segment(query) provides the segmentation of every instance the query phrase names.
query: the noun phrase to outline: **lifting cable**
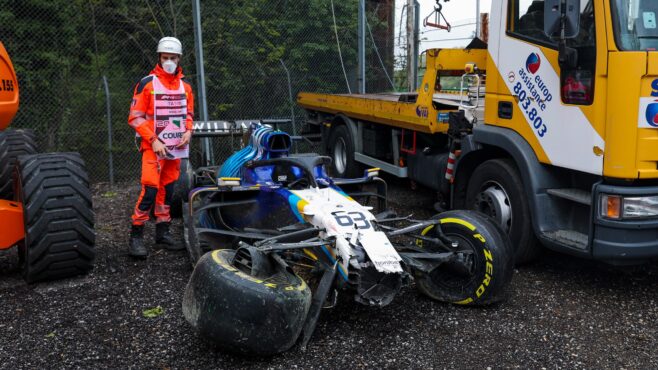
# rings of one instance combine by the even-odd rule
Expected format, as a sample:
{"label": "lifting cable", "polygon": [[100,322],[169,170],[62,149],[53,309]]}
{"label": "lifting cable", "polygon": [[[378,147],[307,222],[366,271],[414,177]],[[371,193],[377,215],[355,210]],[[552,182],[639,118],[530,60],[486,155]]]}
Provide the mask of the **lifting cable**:
{"label": "lifting cable", "polygon": [[346,83],[348,91],[351,95],[351,90],[347,76],[343,60],[340,44],[337,29],[336,19],[335,15],[334,6],[333,0],[331,0],[331,6],[333,21],[335,34],[337,43],[338,51],[341,63],[342,68]]}
{"label": "lifting cable", "polygon": [[[365,17],[365,22],[376,53],[383,70],[387,78],[391,85],[393,90],[395,90],[395,86],[392,80],[389,75],[385,65],[378,50],[377,44],[375,42],[367,17]],[[365,14],[365,10],[364,8],[363,14]]]}

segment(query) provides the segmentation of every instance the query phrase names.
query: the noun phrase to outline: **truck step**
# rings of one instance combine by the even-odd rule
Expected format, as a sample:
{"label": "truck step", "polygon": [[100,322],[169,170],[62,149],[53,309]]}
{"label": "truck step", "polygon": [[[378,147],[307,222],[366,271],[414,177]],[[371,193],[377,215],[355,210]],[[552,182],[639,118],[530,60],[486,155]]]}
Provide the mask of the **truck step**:
{"label": "truck step", "polygon": [[577,231],[571,230],[556,230],[543,233],[543,236],[554,241],[576,249],[585,250],[588,244],[588,235]]}
{"label": "truck step", "polygon": [[579,189],[565,188],[563,189],[547,189],[547,193],[553,196],[569,200],[586,205],[591,206],[591,192]]}
{"label": "truck step", "polygon": [[398,177],[404,178],[408,178],[408,169],[405,167],[400,167],[384,161],[371,157],[359,152],[355,152],[354,155],[355,161],[370,166],[380,168],[382,171],[393,174]]}

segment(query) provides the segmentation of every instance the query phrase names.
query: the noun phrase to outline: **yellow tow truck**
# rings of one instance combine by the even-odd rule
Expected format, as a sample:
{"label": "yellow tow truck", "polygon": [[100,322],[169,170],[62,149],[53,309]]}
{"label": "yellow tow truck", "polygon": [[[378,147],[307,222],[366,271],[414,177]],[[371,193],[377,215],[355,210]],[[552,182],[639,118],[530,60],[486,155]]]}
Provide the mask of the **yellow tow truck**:
{"label": "yellow tow truck", "polygon": [[299,93],[297,103],[306,110],[308,129],[322,140],[324,149],[333,157],[336,175],[346,177],[357,175],[363,165],[379,167],[384,171],[439,191],[438,209],[475,209],[492,216],[507,231],[516,247],[517,263],[536,258],[542,247],[617,264],[643,263],[658,256],[658,0],[503,0],[492,2],[487,44],[476,40],[466,49],[431,49],[426,51],[426,74],[417,92],[390,94],[327,94]]}

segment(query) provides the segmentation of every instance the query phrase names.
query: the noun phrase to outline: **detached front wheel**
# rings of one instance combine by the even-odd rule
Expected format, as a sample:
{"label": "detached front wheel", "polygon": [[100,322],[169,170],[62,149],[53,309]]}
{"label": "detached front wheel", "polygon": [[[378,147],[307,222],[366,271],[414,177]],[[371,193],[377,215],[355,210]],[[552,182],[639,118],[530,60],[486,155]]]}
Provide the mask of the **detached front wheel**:
{"label": "detached front wheel", "polygon": [[186,287],[183,299],[182,310],[187,321],[204,337],[228,351],[245,354],[258,355],[271,355],[285,351],[293,346],[300,334],[311,303],[311,291],[304,281],[296,275],[282,269],[272,261],[268,255],[254,249],[216,250],[211,253],[207,253],[200,258]]}
{"label": "detached front wheel", "polygon": [[[443,263],[428,273],[416,269],[414,273],[418,289],[424,294],[435,300],[464,305],[487,305],[503,300],[505,291],[511,279],[513,270],[513,251],[508,237],[501,228],[484,215],[471,211],[453,211],[443,213],[438,216],[441,230],[446,237],[455,243],[456,252],[463,251],[464,261]],[[422,235],[437,237],[439,232],[435,226],[430,226],[423,230]],[[420,240],[416,243],[424,248],[433,249],[431,245],[425,245]],[[428,252],[439,252],[439,250],[428,250]]]}

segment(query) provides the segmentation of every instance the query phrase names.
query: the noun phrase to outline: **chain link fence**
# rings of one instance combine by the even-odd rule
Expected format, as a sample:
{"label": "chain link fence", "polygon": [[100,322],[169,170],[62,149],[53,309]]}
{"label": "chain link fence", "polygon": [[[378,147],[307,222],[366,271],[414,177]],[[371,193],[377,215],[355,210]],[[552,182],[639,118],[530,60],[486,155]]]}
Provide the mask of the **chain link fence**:
{"label": "chain link fence", "polygon": [[[184,45],[182,69],[195,90],[198,85],[196,63],[192,1],[148,0],[138,3],[126,1],[0,0],[0,37],[11,57],[18,76],[21,102],[19,112],[11,125],[15,128],[28,128],[35,131],[42,151],[78,151],[85,159],[92,182],[108,182],[112,171],[115,182],[139,179],[140,157],[135,145],[134,132],[126,123],[134,85],[157,64],[156,44],[163,35],[177,36]],[[342,93],[357,90],[357,29],[358,0],[281,0],[225,1],[214,0],[201,2],[201,20],[209,120],[229,120],[290,118],[296,125],[282,125],[280,129],[293,133],[302,133],[304,113],[294,102],[299,91]],[[367,92],[389,91],[393,89],[389,76],[393,76],[395,5],[394,0],[367,0],[366,58]],[[215,165],[243,146],[241,137],[212,138]],[[192,150],[193,164],[202,154],[199,139],[194,139]],[[197,100],[195,116],[199,117],[199,105]]]}

